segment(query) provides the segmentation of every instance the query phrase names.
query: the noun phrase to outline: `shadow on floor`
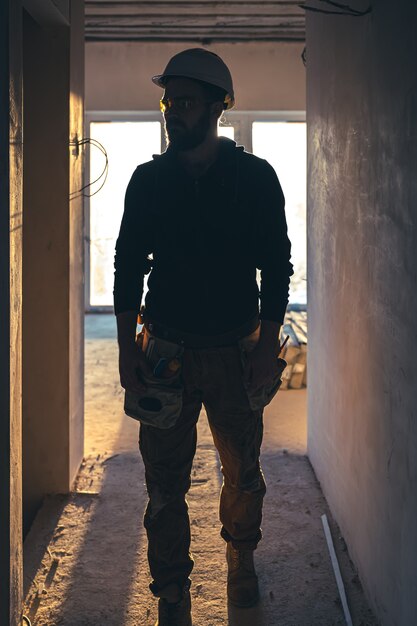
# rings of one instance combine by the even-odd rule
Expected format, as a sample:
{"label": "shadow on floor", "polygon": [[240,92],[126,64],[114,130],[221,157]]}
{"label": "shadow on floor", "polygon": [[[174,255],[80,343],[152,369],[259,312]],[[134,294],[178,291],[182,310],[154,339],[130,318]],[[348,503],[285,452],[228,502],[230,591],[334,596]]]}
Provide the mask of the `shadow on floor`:
{"label": "shadow on floor", "polygon": [[[67,500],[57,522],[42,564],[38,572],[38,589],[41,584],[41,595],[34,593],[26,602],[26,612],[34,625],[57,624],[68,626],[97,625],[121,626],[126,623],[137,577],[138,555],[143,547],[142,519],[146,500],[137,452],[117,454],[107,458],[88,459],[81,470],[76,490]],[[47,594],[47,601],[42,602],[42,594]]]}

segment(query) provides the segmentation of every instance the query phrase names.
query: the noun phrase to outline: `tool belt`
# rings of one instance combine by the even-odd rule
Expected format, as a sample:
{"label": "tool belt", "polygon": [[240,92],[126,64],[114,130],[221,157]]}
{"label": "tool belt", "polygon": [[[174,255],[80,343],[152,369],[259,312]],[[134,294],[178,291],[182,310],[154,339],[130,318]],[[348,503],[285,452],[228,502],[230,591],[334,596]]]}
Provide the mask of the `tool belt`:
{"label": "tool belt", "polygon": [[[174,426],[181,414],[183,401],[183,385],[181,373],[184,348],[206,348],[236,345],[240,352],[242,368],[246,365],[248,354],[256,347],[260,334],[260,326],[257,318],[231,332],[211,337],[194,335],[169,329],[162,325],[145,321],[143,328],[137,339],[138,346],[142,348],[153,371],[153,377],[140,374],[141,381],[145,386],[144,393],[138,394],[126,390],[125,395],[124,410],[127,415],[141,422],[142,426],[166,429]],[[246,387],[249,404],[254,411],[262,410],[273,398],[281,385],[281,376],[286,364],[284,360],[277,357],[276,370],[272,381],[267,385],[254,391]]]}
{"label": "tool belt", "polygon": [[172,329],[154,320],[151,321],[144,318],[144,324],[146,329],[153,335],[159,338],[179,345],[185,348],[195,348],[193,349],[203,348],[222,347],[235,344],[241,339],[253,333],[259,327],[259,319],[257,315],[249,321],[246,322],[238,328],[221,334],[211,335],[200,335],[178,330]]}
{"label": "tool belt", "polygon": [[[142,425],[163,429],[171,428],[175,425],[182,411],[183,384],[181,378],[181,372],[182,356],[184,349],[176,343],[165,341],[150,335],[149,331],[143,329],[137,339],[137,344],[145,353],[149,364],[153,370],[153,377],[138,372],[138,376],[145,387],[144,393],[138,394],[125,390],[124,410],[126,415],[140,421]],[[174,363],[174,368],[170,370],[169,365]]]}

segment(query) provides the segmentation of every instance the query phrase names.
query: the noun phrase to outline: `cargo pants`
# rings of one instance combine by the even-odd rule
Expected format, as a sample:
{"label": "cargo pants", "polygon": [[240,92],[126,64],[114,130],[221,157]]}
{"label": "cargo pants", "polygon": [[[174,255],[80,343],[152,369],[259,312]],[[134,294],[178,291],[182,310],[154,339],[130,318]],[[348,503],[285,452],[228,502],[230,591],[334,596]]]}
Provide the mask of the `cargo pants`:
{"label": "cargo pants", "polygon": [[243,384],[241,350],[237,345],[214,348],[184,349],[181,373],[184,385],[182,413],[174,427],[162,429],[140,424],[139,446],[143,458],[149,500],[144,519],[148,540],[148,560],[153,581],[149,587],[156,596],[165,587],[173,583],[184,589],[188,584],[193,562],[190,552],[190,529],[186,496],[191,484],[192,464],[196,449],[197,435],[196,427],[201,408],[205,407],[214,442],[220,456],[223,481],[220,498],[221,536],[237,548],[255,549],[261,537],[262,503],[266,488],[259,460],[263,431],[262,410],[252,410]]}

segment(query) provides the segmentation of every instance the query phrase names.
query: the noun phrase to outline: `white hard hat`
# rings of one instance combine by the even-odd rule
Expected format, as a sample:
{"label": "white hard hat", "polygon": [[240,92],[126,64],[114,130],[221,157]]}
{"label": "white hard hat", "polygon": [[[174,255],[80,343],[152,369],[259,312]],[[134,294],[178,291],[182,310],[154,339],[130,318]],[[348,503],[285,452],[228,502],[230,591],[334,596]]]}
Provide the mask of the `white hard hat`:
{"label": "white hard hat", "polygon": [[232,78],[229,69],[220,57],[214,53],[202,48],[190,48],[182,51],[171,58],[162,74],[158,75],[152,77],[152,81],[157,85],[164,88],[169,77],[183,77],[198,80],[223,89],[226,93],[224,104],[225,109],[231,109],[235,104]]}

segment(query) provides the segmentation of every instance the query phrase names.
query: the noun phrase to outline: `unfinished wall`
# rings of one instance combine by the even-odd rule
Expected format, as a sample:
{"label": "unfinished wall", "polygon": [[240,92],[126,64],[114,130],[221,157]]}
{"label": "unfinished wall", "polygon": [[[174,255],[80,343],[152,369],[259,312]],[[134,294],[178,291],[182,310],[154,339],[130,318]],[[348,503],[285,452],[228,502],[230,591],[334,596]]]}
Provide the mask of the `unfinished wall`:
{"label": "unfinished wall", "polygon": [[46,493],[69,492],[83,454],[83,223],[82,198],[75,192],[82,187],[82,150],[70,145],[70,141],[83,135],[83,1],[72,1],[69,23],[39,22],[25,11],[24,28],[24,166],[23,303],[23,476],[24,526],[27,530]]}
{"label": "unfinished wall", "polygon": [[[201,47],[200,44],[142,43],[119,42],[111,43],[90,42],[86,44],[86,110],[123,110],[128,111],[157,110],[161,91],[149,80],[151,76],[162,72],[169,58],[181,50],[190,47]],[[305,69],[301,59],[301,55],[304,45],[296,43],[261,43],[224,44],[215,44],[205,47],[221,56],[229,66],[234,80],[237,110],[305,110]]]}
{"label": "unfinished wall", "polygon": [[417,364],[415,354],[417,342],[417,76],[417,6],[405,0],[394,3],[384,0],[374,3],[371,16],[360,18],[307,15],[307,104],[309,155],[308,243],[309,273],[308,292],[309,314],[309,454],[331,508],[341,528],[369,598],[383,626],[410,626],[417,623]]}
{"label": "unfinished wall", "polygon": [[[71,199],[69,205],[69,317],[68,337],[69,341],[69,436],[70,441],[69,458],[69,481],[71,485],[77,473],[84,449],[84,206],[84,197],[78,192],[83,184],[83,150],[73,146],[70,152],[69,175],[69,189]],[[71,141],[82,138],[84,134],[84,68],[85,62],[84,47],[84,1],[71,1],[71,23],[69,69],[69,137]]]}
{"label": "unfinished wall", "polygon": [[22,276],[21,256],[22,250],[22,174],[23,160],[22,137],[22,60],[21,3],[17,0],[0,2],[0,314],[0,554],[0,624],[15,626],[21,623],[20,612],[22,597],[22,542],[21,461],[21,362],[22,290],[21,286]]}

